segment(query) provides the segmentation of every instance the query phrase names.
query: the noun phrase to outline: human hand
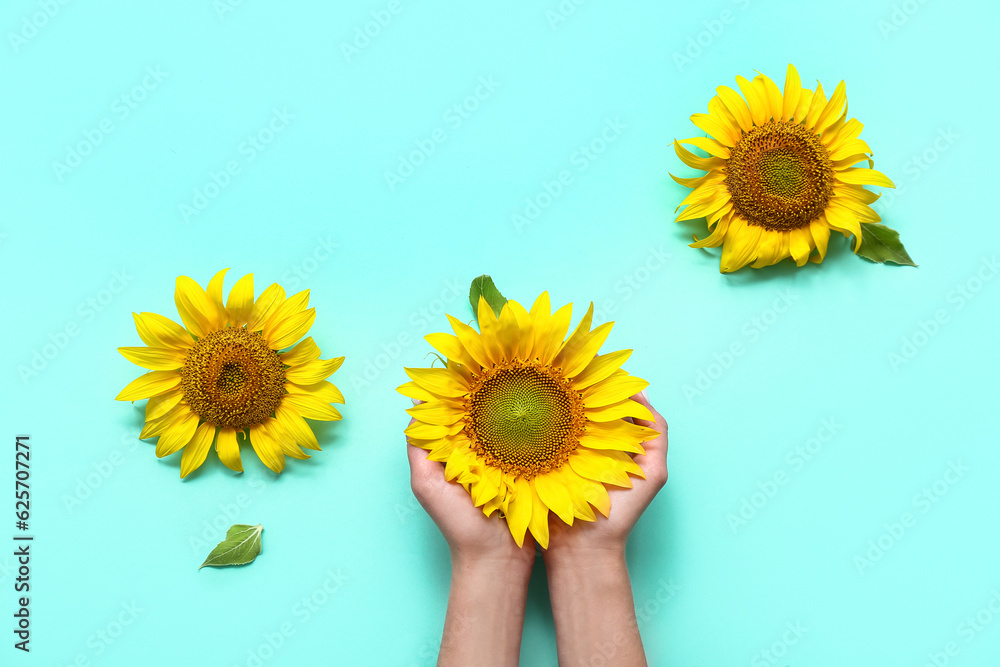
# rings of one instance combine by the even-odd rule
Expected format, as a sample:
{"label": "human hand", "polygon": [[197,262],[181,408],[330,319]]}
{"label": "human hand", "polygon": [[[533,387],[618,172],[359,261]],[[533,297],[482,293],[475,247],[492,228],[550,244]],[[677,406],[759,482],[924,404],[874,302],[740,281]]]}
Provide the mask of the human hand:
{"label": "human hand", "polygon": [[411,487],[416,498],[435,522],[448,544],[454,563],[465,566],[473,562],[488,561],[505,568],[526,568],[530,573],[535,557],[535,544],[530,534],[526,536],[523,547],[517,547],[504,520],[500,518],[498,512],[489,517],[485,516],[480,508],[475,507],[469,494],[461,484],[445,480],[444,464],[426,459],[428,452],[411,444],[407,444],[411,475]]}
{"label": "human hand", "polygon": [[652,407],[644,393],[630,397],[651,410],[655,418],[655,422],[635,418],[633,423],[655,429],[661,434],[657,437],[644,443],[645,455],[634,455],[634,460],[644,471],[646,478],[632,478],[632,488],[611,487],[608,491],[611,501],[611,510],[608,518],[598,515],[595,522],[576,521],[572,527],[555,518],[551,519],[549,548],[543,553],[547,564],[554,563],[564,557],[578,564],[584,559],[609,555],[616,557],[623,554],[628,537],[641,515],[667,480],[668,427],[663,417]]}

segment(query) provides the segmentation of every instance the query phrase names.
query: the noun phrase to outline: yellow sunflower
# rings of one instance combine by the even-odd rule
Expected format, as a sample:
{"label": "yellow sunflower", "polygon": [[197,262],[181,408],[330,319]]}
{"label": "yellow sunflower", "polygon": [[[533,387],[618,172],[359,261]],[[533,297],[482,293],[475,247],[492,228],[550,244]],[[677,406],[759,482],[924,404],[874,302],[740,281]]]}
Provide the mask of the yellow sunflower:
{"label": "yellow sunflower", "polygon": [[284,469],[285,456],[301,459],[310,457],[299,448],[321,449],[306,418],[317,420],[340,420],[341,414],[329,404],[345,402],[340,390],[325,379],[340,367],[344,358],[320,360],[320,350],[311,337],[299,341],[315,321],[315,308],[308,308],[308,289],[287,298],[282,287],[273,283],[254,301],[253,274],[243,276],[230,291],[226,303],[222,299],[225,268],[213,277],[205,291],[187,275],[176,278],[175,302],[184,326],[156,313],[133,314],[139,336],[148,347],[122,347],[117,349],[127,360],[152,371],[131,382],[115,399],[129,402],[146,398],[145,425],[139,437],[143,439],[158,436],[156,455],[164,458],[182,449],[181,478],[202,465],[214,439],[219,459],[229,468],[241,472],[240,439],[247,439],[264,464],[278,474]]}
{"label": "yellow sunflower", "polygon": [[[680,184],[694,189],[677,208],[686,207],[677,221],[706,217],[711,235],[690,245],[697,248],[723,246],[720,271],[730,272],[752,263],[753,269],[773,264],[791,256],[799,267],[808,261],[821,262],[826,255],[831,229],[856,238],[853,251],[857,254],[862,238],[862,223],[878,222],[881,218],[869,207],[879,196],[865,189],[865,185],[895,187],[890,179],[872,168],[869,145],[859,138],[863,125],[855,119],[848,120],[845,84],[842,80],[828,100],[819,82],[815,92],[802,87],[796,69],[789,64],[783,94],[769,78],[759,74],[752,82],[742,77],[735,78],[744,96],[723,85],[708,105],[708,113],[691,115],[692,122],[710,136],[674,141],[676,153],[686,165],[709,172],[698,178],[673,178]],[[681,146],[687,143],[708,153],[709,157],[699,157]],[[852,166],[866,160],[869,167]]]}
{"label": "yellow sunflower", "polygon": [[448,316],[456,335],[435,332],[425,338],[448,359],[446,368],[404,369],[412,381],[399,387],[400,393],[423,402],[407,411],[417,421],[405,430],[411,444],[429,451],[428,458],[445,463],[445,477],[463,485],[487,517],[500,510],[516,543],[521,547],[528,529],[542,548],[548,545],[550,511],[569,526],[576,520],[595,521],[594,508],[608,517],[611,503],[605,485],[631,487],[630,475],[646,477],[629,453],[645,454],[641,443],[657,436],[657,431],[625,421],[628,416],[654,421],[648,409],[629,398],[649,384],[620,369],[632,350],[596,355],[612,327],[610,322],[591,330],[593,305],[567,340],[572,308],[570,304],[551,314],[548,293],[541,294],[530,311],[514,301],[507,301],[498,317],[482,297],[479,302],[479,331]]}

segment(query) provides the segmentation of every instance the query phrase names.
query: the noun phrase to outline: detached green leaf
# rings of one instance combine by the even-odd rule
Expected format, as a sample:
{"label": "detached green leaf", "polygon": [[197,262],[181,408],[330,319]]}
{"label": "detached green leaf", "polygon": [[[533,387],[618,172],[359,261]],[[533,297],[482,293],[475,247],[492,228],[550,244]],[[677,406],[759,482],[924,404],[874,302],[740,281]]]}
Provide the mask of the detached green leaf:
{"label": "detached green leaf", "polygon": [[219,567],[249,564],[260,554],[262,545],[261,533],[263,529],[261,525],[254,526],[239,524],[235,524],[228,529],[225,539],[214,548],[199,569],[206,566]]}
{"label": "detached green leaf", "polygon": [[856,253],[860,256],[873,262],[881,263],[890,262],[901,265],[917,266],[913,261],[905,249],[899,238],[899,233],[883,224],[877,223],[862,223],[862,238],[860,247]]}
{"label": "detached green leaf", "polygon": [[474,279],[471,285],[469,298],[473,309],[474,314],[478,317],[478,307],[480,296],[484,298],[498,318],[499,317],[503,307],[507,303],[507,299],[503,296],[495,285],[491,277],[484,274]]}

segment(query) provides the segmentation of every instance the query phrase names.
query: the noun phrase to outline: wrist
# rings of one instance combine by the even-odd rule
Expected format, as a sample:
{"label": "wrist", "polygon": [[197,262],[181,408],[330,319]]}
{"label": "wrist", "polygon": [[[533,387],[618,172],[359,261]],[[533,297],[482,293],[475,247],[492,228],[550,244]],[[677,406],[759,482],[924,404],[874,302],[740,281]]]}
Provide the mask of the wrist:
{"label": "wrist", "polygon": [[560,545],[560,548],[543,551],[543,558],[549,575],[565,572],[596,572],[619,571],[626,568],[625,545],[610,540],[608,543],[600,545],[574,546]]}
{"label": "wrist", "polygon": [[530,577],[534,561],[534,552],[500,553],[485,553],[477,551],[454,548],[451,551],[452,577],[480,581],[490,581],[507,585],[523,583],[525,586]]}

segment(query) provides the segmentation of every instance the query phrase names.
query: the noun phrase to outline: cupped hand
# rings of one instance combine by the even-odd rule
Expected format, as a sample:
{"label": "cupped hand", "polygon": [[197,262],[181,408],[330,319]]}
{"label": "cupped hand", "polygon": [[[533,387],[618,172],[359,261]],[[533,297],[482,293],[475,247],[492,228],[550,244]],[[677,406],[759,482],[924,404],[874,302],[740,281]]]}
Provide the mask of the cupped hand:
{"label": "cupped hand", "polygon": [[475,507],[468,491],[459,483],[446,481],[444,473],[444,464],[426,459],[428,452],[407,443],[408,455],[411,473],[411,487],[415,496],[436,524],[448,543],[453,558],[464,562],[483,560],[531,566],[535,557],[535,544],[529,533],[525,538],[524,547],[518,548],[505,521],[499,517],[499,511],[487,518],[480,508]]}
{"label": "cupped hand", "polygon": [[572,527],[553,517],[550,522],[550,540],[548,549],[545,553],[546,560],[566,554],[577,558],[588,553],[623,552],[628,537],[639,518],[667,480],[668,427],[665,420],[642,393],[630,397],[648,408],[656,418],[654,422],[633,418],[634,423],[654,429],[660,433],[658,437],[643,443],[644,455],[634,455],[634,461],[645,471],[645,479],[632,477],[632,488],[610,487],[608,491],[611,501],[610,515],[607,519],[599,514],[594,522],[576,521]]}

